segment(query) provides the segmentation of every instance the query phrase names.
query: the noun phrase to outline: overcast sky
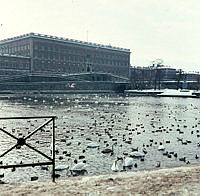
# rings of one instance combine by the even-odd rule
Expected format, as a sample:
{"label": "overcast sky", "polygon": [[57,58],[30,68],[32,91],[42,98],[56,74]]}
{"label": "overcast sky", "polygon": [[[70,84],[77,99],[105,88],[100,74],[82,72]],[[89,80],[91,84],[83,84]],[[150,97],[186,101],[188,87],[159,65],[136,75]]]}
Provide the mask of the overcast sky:
{"label": "overcast sky", "polygon": [[187,71],[200,71],[200,0],[56,0],[0,0],[0,25],[0,39],[7,38],[32,32],[74,39],[115,46],[131,49],[131,66],[149,66],[152,61],[159,58],[163,59],[164,64],[174,68],[178,68]]}

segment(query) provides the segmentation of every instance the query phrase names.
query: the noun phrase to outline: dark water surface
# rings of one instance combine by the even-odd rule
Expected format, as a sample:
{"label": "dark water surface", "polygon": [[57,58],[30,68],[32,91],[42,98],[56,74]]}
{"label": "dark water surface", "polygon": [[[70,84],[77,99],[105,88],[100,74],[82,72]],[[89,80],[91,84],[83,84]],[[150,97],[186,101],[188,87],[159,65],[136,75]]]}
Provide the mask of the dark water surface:
{"label": "dark water surface", "polygon": [[[131,170],[138,170],[151,169],[156,167],[157,161],[161,161],[161,167],[169,167],[190,164],[200,164],[200,148],[197,143],[200,143],[200,99],[185,98],[131,97],[126,97],[119,95],[79,95],[75,95],[43,95],[17,96],[0,100],[0,117],[29,116],[37,116],[54,115],[58,117],[56,121],[56,147],[58,151],[56,155],[56,166],[61,165],[72,165],[75,159],[79,161],[86,160],[88,167],[88,175],[111,173],[111,165],[117,157],[123,157],[132,152],[132,148],[138,148],[139,152],[147,151],[143,160],[139,159],[134,159],[134,163],[138,163]],[[0,169],[0,175],[4,174],[3,180],[12,182],[15,181],[26,181],[30,180],[32,176],[38,176],[40,180],[51,179],[51,166],[49,166],[49,171],[43,170],[39,167],[16,168],[16,170],[8,169]],[[15,135],[17,137],[25,136],[44,122],[44,119],[31,120],[0,120],[0,127]],[[4,165],[9,164],[30,163],[32,162],[47,161],[45,158],[24,146],[20,149],[15,149],[0,159]],[[50,156],[50,152],[52,128],[52,124],[50,124],[27,140],[27,143],[46,153]],[[12,146],[16,144],[16,140],[11,138],[0,130],[0,155]],[[113,144],[114,153],[103,154],[101,151],[106,148],[112,148]],[[98,144],[100,148],[86,148],[91,141]],[[66,178],[67,171],[57,172],[62,176],[59,178]],[[165,151],[158,151],[160,144],[164,145]],[[179,161],[182,157],[186,157],[186,161]],[[182,140],[181,142],[177,138]]]}

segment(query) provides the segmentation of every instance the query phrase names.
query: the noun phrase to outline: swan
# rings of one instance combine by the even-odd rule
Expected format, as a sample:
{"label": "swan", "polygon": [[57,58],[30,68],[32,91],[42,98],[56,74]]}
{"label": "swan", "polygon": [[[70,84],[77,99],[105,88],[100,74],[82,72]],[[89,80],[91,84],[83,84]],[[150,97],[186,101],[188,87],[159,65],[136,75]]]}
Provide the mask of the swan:
{"label": "swan", "polygon": [[85,173],[86,172],[88,171],[86,169],[88,166],[85,161],[82,162],[78,162],[80,163],[75,162],[75,165],[70,168],[69,171],[70,171],[72,175],[80,175]]}
{"label": "swan", "polygon": [[130,157],[125,157],[123,160],[123,167],[132,167],[134,163],[133,164],[134,159]]}
{"label": "swan", "polygon": [[119,160],[115,160],[112,165],[111,168],[112,171],[115,172],[119,171],[119,167],[117,163],[118,161]]}
{"label": "swan", "polygon": [[163,145],[159,145],[158,150],[160,151],[164,151],[165,150],[165,146]]}
{"label": "swan", "polygon": [[144,157],[145,155],[145,154],[140,152],[134,151],[136,152],[132,152],[128,155],[131,157],[136,158]]}
{"label": "swan", "polygon": [[61,171],[69,169],[69,166],[67,165],[57,165],[59,166],[55,167],[55,171]]}
{"label": "swan", "polygon": [[95,148],[99,147],[99,144],[98,144],[94,142],[91,142],[87,144],[87,148]]}
{"label": "swan", "polygon": [[111,149],[109,148],[103,149],[101,152],[105,154],[106,153],[114,153],[114,147],[113,146],[117,144],[115,143],[113,144]]}

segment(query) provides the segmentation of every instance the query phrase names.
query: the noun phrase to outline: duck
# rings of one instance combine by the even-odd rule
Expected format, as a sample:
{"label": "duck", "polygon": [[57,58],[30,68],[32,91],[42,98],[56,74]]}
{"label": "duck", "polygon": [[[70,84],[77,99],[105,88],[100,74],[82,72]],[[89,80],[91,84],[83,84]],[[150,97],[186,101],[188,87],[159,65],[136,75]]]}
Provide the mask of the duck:
{"label": "duck", "polygon": [[136,164],[135,162],[134,167],[137,168],[138,164],[137,166],[137,162]]}
{"label": "duck", "polygon": [[[41,170],[45,170],[48,171],[49,170],[48,166],[41,166],[41,168],[40,166]],[[15,167],[13,167],[12,171],[15,171]]]}
{"label": "duck", "polygon": [[147,154],[147,149],[146,148],[142,148],[144,149],[142,150],[144,154]]}
{"label": "duck", "polygon": [[131,148],[132,150],[132,152],[138,151],[138,147],[136,148]]}
{"label": "duck", "polygon": [[176,153],[174,153],[174,157],[177,158],[178,156],[178,154]]}
{"label": "duck", "polygon": [[157,161],[156,167],[159,168],[161,166],[161,162],[159,161]]}
{"label": "duck", "polygon": [[33,176],[32,178],[31,176],[31,181],[35,181],[39,179],[38,178],[37,176]]}
{"label": "duck", "polygon": [[184,161],[185,162],[186,161],[186,157],[179,158],[180,161]]}

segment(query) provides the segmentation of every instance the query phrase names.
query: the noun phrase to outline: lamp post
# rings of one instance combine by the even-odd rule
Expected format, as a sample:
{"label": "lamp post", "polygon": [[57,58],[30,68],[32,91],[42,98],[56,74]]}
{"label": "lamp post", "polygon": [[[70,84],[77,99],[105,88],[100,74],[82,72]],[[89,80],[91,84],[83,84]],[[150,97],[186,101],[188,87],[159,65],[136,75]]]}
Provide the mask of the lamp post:
{"label": "lamp post", "polygon": [[[1,42],[1,30],[0,32],[0,44]],[[2,28],[3,24],[0,24],[0,28]]]}

